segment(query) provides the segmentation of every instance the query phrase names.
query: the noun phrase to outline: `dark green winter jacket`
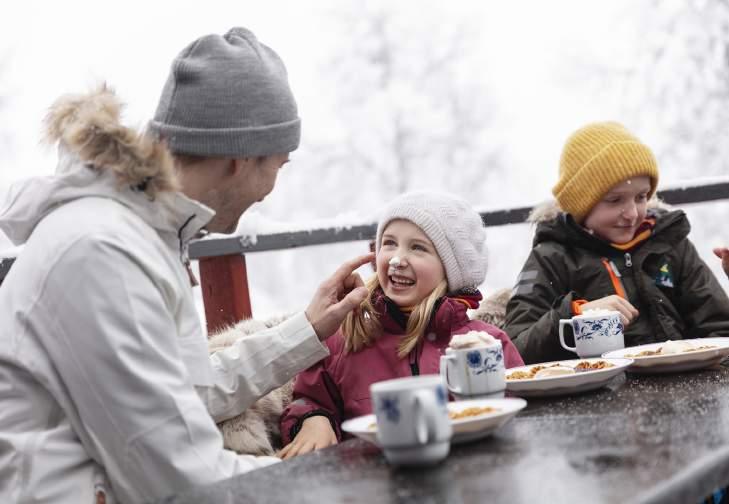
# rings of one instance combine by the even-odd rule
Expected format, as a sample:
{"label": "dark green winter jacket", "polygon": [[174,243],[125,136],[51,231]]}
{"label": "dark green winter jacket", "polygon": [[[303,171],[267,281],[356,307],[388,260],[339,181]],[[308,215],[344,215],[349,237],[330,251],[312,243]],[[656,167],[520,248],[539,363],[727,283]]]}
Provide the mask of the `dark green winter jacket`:
{"label": "dark green winter jacket", "polygon": [[606,242],[592,235],[574,221],[571,216],[561,213],[538,224],[532,250],[519,276],[507,309],[505,330],[513,341],[526,363],[576,358],[575,354],[562,348],[558,336],[559,320],[572,317],[572,301],[582,299],[590,301],[617,293],[607,267],[613,269],[613,275],[622,285],[629,301],[639,311],[639,315],[625,330],[625,345],[630,346],[661,341],[702,337],[729,336],[729,298],[687,237],[691,226],[682,210],[650,209],[649,216],[656,218],[656,224],[650,238],[628,253],[613,248]]}

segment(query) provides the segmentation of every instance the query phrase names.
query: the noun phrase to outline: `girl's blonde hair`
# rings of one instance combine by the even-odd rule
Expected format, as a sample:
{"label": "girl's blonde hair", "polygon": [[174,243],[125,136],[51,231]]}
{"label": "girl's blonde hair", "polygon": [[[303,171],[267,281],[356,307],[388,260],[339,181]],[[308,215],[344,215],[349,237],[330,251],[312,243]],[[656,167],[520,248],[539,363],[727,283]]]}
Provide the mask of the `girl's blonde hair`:
{"label": "girl's blonde hair", "polygon": [[[369,296],[361,303],[360,308],[349,313],[342,324],[342,330],[345,342],[345,352],[357,352],[373,344],[375,338],[381,334],[382,328],[379,318],[382,314],[377,312],[372,303],[373,294],[380,286],[377,273],[367,280],[366,285],[369,291]],[[398,347],[398,357],[402,358],[408,355],[418,343],[422,337],[434,313],[437,302],[447,293],[447,282],[445,278],[432,292],[415,307],[409,316],[405,334]]]}

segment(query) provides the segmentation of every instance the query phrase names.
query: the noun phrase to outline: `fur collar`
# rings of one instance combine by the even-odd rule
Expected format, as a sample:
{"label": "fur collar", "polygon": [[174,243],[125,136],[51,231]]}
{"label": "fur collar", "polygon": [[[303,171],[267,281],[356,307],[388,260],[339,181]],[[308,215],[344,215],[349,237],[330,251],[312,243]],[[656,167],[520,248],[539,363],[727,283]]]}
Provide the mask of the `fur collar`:
{"label": "fur collar", "polygon": [[94,91],[84,95],[67,95],[60,98],[52,105],[45,119],[45,136],[49,143],[58,143],[90,167],[98,171],[112,171],[118,185],[137,187],[152,200],[159,192],[178,190],[172,158],[166,147],[149,136],[124,126],[120,122],[120,114],[123,106],[111,89],[104,84]]}
{"label": "fur collar", "polygon": [[[535,205],[531,211],[526,221],[531,224],[537,224],[553,220],[563,212],[556,200],[549,200],[542,203]],[[672,207],[655,196],[648,201],[648,209],[660,209],[668,211],[672,210]]]}

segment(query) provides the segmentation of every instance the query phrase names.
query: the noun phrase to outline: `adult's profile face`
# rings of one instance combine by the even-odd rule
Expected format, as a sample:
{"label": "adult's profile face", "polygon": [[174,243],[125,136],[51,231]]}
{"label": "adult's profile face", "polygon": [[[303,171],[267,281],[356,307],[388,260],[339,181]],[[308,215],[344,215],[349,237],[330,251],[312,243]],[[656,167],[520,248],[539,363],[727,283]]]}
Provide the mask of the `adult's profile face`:
{"label": "adult's profile face", "polygon": [[230,175],[221,181],[221,185],[218,189],[219,196],[213,208],[216,212],[216,216],[209,227],[210,231],[224,233],[232,233],[236,230],[239,218],[252,205],[263,200],[274,188],[278,173],[282,166],[290,160],[287,153],[255,158],[247,158],[235,160]]}

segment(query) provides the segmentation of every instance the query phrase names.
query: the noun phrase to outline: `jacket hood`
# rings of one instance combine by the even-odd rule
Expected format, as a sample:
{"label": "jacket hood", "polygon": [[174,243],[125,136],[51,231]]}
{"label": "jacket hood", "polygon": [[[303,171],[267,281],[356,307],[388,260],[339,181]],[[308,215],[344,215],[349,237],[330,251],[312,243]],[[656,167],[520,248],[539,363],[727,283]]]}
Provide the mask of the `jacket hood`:
{"label": "jacket hood", "polygon": [[[578,244],[587,248],[604,252],[605,247],[612,248],[608,242],[594,236],[587,230],[575,222],[573,218],[561,210],[556,201],[549,201],[534,207],[526,221],[536,225],[536,229],[533,246],[543,242],[552,241],[574,245]],[[652,198],[648,203],[648,210],[647,215],[657,219],[656,225],[653,231],[653,236],[660,236],[669,243],[676,243],[687,236],[690,230],[690,225],[683,210],[674,210],[671,206],[656,198]]]}
{"label": "jacket hood", "polygon": [[194,236],[215,215],[212,210],[186,197],[178,191],[171,156],[163,145],[142,134],[120,124],[119,117],[122,106],[110,89],[103,87],[87,95],[62,97],[52,106],[45,120],[47,140],[58,145],[58,164],[54,175],[27,179],[14,184],[7,193],[5,201],[0,207],[0,228],[16,246],[24,243],[41,220],[56,207],[84,197],[101,197],[113,199],[129,207],[156,230],[175,232],[184,242]]}
{"label": "jacket hood", "polygon": [[[527,222],[535,225],[544,222],[553,220],[564,213],[556,200],[549,200],[534,206],[527,218]],[[650,210],[654,210],[658,209],[668,211],[673,210],[673,207],[666,203],[656,197],[652,197],[648,202],[647,208]]]}

